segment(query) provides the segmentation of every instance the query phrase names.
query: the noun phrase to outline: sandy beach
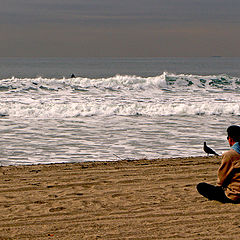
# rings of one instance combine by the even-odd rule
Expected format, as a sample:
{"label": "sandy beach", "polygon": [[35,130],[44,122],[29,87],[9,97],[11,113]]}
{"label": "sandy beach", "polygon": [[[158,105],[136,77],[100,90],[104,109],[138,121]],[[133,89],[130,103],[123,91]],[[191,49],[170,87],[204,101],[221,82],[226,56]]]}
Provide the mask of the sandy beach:
{"label": "sandy beach", "polygon": [[195,187],[197,183],[204,181],[215,184],[216,174],[220,159],[216,157],[193,157],[191,158],[183,158],[110,162],[91,162],[71,164],[61,164],[0,167],[0,240],[21,239],[112,239],[240,239],[240,205],[224,204],[214,201],[208,201],[198,194]]}

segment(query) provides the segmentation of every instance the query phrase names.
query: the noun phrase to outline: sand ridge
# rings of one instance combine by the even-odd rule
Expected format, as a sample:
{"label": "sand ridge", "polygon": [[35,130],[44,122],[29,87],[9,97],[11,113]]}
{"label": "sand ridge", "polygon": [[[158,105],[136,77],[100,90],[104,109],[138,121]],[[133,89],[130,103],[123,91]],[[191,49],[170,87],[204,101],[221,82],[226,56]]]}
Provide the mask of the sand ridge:
{"label": "sand ridge", "polygon": [[240,239],[240,205],[224,204],[214,201],[208,201],[198,194],[196,190],[196,184],[202,181],[215,184],[216,180],[216,173],[221,159],[217,157],[191,157],[187,158],[180,158],[108,162],[94,162],[63,164],[0,167],[0,240],[11,239],[120,239]]}

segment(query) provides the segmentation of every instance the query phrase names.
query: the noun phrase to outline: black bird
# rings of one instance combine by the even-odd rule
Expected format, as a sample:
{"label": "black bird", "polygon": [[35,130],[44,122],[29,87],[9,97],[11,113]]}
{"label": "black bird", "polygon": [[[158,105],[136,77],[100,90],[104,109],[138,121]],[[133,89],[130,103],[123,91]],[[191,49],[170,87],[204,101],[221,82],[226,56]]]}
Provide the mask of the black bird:
{"label": "black bird", "polygon": [[217,156],[219,156],[214,150],[207,146],[206,142],[204,142],[204,148],[203,146],[204,151],[208,154],[209,157],[209,154],[213,154]]}

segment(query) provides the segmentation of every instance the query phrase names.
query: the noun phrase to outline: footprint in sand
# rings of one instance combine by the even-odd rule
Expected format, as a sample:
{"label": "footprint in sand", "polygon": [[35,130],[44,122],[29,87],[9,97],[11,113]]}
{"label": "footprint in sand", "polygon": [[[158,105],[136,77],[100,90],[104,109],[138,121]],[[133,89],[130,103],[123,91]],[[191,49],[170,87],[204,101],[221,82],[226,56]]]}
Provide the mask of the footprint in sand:
{"label": "footprint in sand", "polygon": [[63,207],[55,207],[57,208],[53,208],[49,209],[49,212],[56,212],[61,211],[67,208]]}

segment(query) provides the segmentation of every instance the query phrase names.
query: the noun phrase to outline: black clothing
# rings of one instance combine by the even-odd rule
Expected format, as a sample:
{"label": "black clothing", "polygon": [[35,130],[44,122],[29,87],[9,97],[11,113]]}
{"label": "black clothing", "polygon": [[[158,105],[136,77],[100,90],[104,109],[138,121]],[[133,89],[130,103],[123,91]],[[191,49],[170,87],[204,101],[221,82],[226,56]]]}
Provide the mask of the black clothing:
{"label": "black clothing", "polygon": [[239,203],[237,202],[232,200],[227,197],[226,196],[224,191],[222,187],[220,186],[216,186],[206,183],[202,182],[197,185],[197,189],[199,193],[210,200],[216,200],[223,203]]}

